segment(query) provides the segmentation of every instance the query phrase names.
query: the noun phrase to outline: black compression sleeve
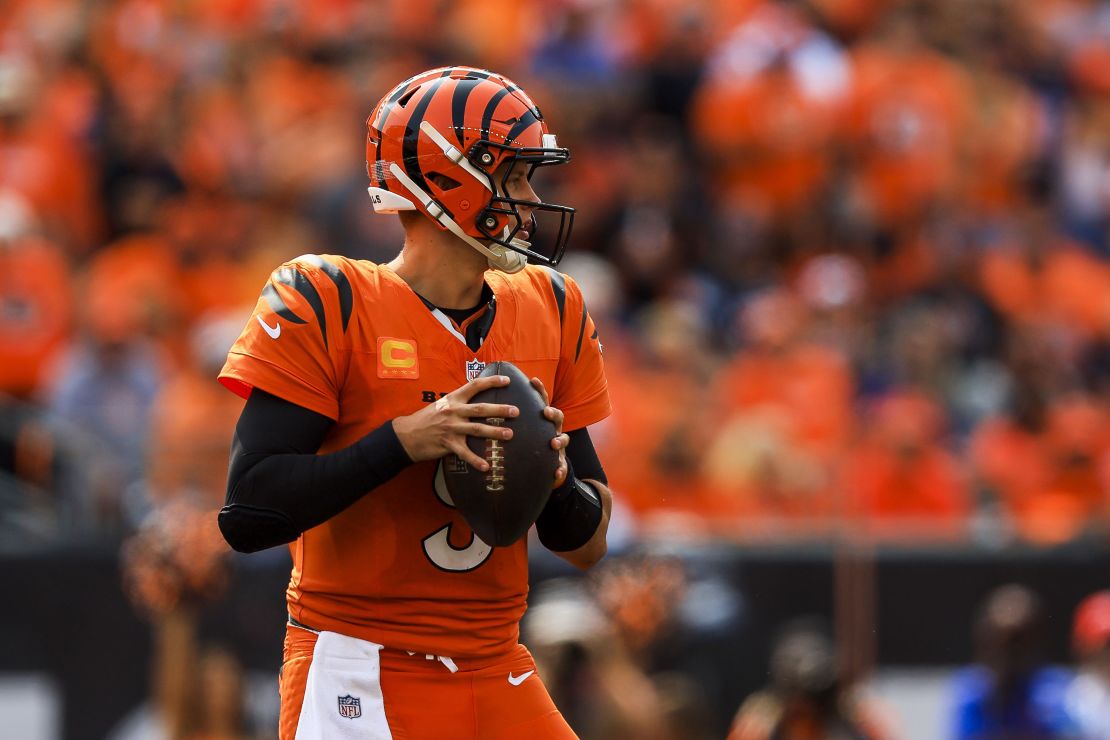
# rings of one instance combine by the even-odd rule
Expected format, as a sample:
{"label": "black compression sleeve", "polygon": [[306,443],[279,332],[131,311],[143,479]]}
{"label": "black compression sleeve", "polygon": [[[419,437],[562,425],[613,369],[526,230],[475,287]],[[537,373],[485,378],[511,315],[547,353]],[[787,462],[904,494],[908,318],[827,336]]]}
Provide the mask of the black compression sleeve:
{"label": "black compression sleeve", "polygon": [[411,462],[388,421],[347,448],[323,455],[315,454],[334,422],[326,417],[255,388],[238,421],[233,442],[226,501],[218,519],[221,531],[232,548],[246,553],[294,541],[303,531],[318,525],[344,510],[367,492],[392,478]]}
{"label": "black compression sleeve", "polygon": [[591,485],[582,482],[579,478],[596,480],[607,485],[608,481],[586,429],[582,428],[569,433],[570,441],[566,451],[568,474],[565,483],[552,491],[549,500],[536,522],[537,533],[542,544],[553,552],[568,552],[585,545],[595,533],[601,521],[603,513],[600,498]]}
{"label": "black compression sleeve", "polygon": [[596,480],[607,485],[608,481],[586,427],[568,433],[569,443],[566,449],[566,455],[568,462],[577,473],[579,478]]}

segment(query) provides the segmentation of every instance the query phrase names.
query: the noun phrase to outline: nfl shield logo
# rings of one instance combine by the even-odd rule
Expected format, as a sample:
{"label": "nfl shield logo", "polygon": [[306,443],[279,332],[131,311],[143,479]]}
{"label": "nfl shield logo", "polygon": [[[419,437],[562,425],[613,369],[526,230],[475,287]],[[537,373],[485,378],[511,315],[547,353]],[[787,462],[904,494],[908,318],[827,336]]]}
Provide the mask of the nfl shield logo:
{"label": "nfl shield logo", "polygon": [[486,363],[480,361],[475,358],[474,360],[466,362],[466,372],[467,380],[470,381],[476,379],[486,367]]}
{"label": "nfl shield logo", "polygon": [[340,716],[345,718],[354,719],[361,716],[361,709],[360,698],[349,695],[338,697],[338,711]]}

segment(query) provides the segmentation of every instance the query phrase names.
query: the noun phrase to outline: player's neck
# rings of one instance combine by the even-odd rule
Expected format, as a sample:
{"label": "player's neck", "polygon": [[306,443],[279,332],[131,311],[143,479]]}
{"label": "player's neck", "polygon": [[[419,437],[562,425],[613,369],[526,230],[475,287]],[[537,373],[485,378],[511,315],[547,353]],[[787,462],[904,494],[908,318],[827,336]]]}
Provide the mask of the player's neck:
{"label": "player's neck", "polygon": [[485,257],[451,235],[417,230],[407,232],[405,245],[401,253],[387,265],[418,294],[440,308],[468,308],[474,306],[480,299],[484,282],[484,274],[488,267]]}

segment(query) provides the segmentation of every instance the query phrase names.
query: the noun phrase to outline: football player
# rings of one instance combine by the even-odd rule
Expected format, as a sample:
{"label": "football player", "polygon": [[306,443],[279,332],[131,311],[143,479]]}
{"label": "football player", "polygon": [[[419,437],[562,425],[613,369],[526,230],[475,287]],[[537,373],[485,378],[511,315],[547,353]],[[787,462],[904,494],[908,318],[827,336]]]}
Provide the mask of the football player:
{"label": "football player", "polygon": [[[508,438],[509,429],[473,420],[517,415],[513,406],[469,403],[475,393],[508,382],[503,376],[476,378],[486,363],[506,359],[521,369],[544,395],[560,458],[548,503],[535,525],[542,545],[586,569],[603,556],[612,494],[586,428],[611,412],[597,333],[575,282],[554,270],[569,237],[575,209],[541,201],[529,182],[535,170],[569,161],[534,102],[514,82],[488,71],[454,66],[425,72],[399,84],[380,101],[367,120],[367,162],[375,211],[400,214],[406,238],[399,256],[383,265],[328,255],[303,255],[274,271],[219,377],[225,386],[247,398],[233,443],[226,502],[219,526],[233,548],[248,552],[289,543],[294,563],[287,593],[289,617],[281,679],[280,738],[567,738],[575,735],[555,708],[517,634],[528,587],[526,539],[494,549],[471,533],[443,486],[441,464],[450,452],[483,471],[487,463],[468,449],[465,437]],[[536,245],[536,224],[547,217],[557,226],[545,248]]]}

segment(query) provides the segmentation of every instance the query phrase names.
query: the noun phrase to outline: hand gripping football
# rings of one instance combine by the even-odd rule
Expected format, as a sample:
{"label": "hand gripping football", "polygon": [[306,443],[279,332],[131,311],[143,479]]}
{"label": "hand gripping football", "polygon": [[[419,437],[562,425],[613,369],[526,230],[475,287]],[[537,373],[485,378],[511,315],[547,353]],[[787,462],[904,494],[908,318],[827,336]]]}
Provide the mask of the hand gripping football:
{"label": "hand gripping football", "polygon": [[550,443],[555,436],[555,424],[543,416],[544,400],[525,374],[509,362],[491,362],[480,376],[503,375],[510,378],[509,384],[477,393],[469,403],[511,404],[520,410],[516,418],[490,418],[479,421],[489,424],[509,426],[513,431],[512,439],[502,440],[467,437],[467,443],[473,452],[486,460],[490,467],[488,471],[476,470],[452,454],[444,462],[444,482],[454,504],[477,536],[489,545],[501,547],[512,544],[525,535],[548,501],[558,463],[558,451],[551,448]]}

